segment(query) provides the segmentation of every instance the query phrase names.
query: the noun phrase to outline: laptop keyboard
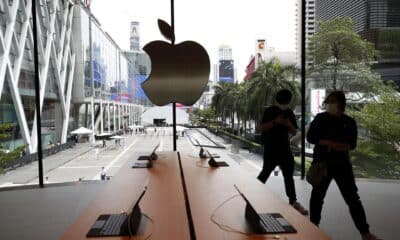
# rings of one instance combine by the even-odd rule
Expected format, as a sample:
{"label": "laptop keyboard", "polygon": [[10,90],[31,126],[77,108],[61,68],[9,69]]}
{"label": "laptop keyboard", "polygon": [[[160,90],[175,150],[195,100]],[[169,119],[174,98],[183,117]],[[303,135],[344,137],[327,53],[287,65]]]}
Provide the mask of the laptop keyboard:
{"label": "laptop keyboard", "polygon": [[274,233],[284,232],[286,230],[280,225],[279,221],[272,216],[268,214],[260,214],[260,218],[262,219],[262,225],[265,229],[267,232]]}
{"label": "laptop keyboard", "polygon": [[106,222],[102,228],[101,233],[103,235],[118,235],[120,232],[122,223],[123,223],[126,218],[126,215],[122,214],[117,214],[115,215],[110,215]]}

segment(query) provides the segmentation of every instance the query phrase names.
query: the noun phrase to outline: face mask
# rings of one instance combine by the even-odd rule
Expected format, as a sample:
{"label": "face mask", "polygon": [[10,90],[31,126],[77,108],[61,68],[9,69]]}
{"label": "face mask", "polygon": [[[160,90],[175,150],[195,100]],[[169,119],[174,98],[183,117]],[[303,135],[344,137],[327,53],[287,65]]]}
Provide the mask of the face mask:
{"label": "face mask", "polygon": [[278,107],[282,110],[287,110],[289,108],[289,104],[278,104]]}
{"label": "face mask", "polygon": [[326,111],[331,114],[337,114],[339,111],[338,105],[336,104],[326,104]]}

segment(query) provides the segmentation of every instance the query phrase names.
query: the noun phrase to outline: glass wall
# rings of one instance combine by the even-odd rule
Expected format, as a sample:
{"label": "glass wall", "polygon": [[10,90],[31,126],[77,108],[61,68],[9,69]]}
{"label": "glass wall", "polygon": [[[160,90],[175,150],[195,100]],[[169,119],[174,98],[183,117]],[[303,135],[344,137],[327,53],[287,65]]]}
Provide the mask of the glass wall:
{"label": "glass wall", "polygon": [[[38,171],[37,164],[30,163],[37,159],[33,142],[36,130],[35,113],[36,108],[35,99],[35,74],[33,60],[33,44],[32,37],[28,32],[26,28],[27,24],[32,24],[32,18],[28,19],[21,14],[16,14],[14,24],[7,24],[8,19],[6,11],[0,11],[0,32],[5,45],[2,46],[2,57],[0,60],[0,68],[4,70],[0,75],[0,187],[4,187],[35,184],[39,184],[37,176]],[[23,2],[15,1],[8,1],[4,4],[18,8],[18,11],[26,11]],[[20,167],[20,171],[16,174],[16,168]]]}
{"label": "glass wall", "polygon": [[[95,98],[106,100],[114,100],[120,102],[128,102],[127,88],[128,84],[128,59],[122,54],[120,50],[110,37],[93,21],[92,23],[93,59],[93,74],[95,94]],[[90,81],[87,81],[86,88],[90,89]],[[85,92],[90,92],[89,89]],[[90,80],[90,76],[88,76]]]}
{"label": "glass wall", "polygon": [[[225,17],[238,27],[245,21],[251,28],[239,38],[231,37],[232,29],[214,21],[209,25],[184,14],[196,6],[200,8],[205,4],[177,1],[177,19],[176,32],[177,42],[194,39],[204,46],[210,54],[211,68],[209,86],[198,105],[191,109],[193,124],[203,124],[220,137],[239,138],[250,152],[262,153],[262,135],[258,127],[265,108],[275,104],[274,96],[279,88],[290,88],[294,97],[291,107],[300,128],[302,107],[306,110],[305,122],[307,126],[318,113],[323,112],[322,103],[326,95],[334,89],[344,90],[349,100],[347,113],[356,119],[359,127],[359,145],[352,155],[357,177],[399,179],[397,122],[398,124],[398,90],[399,68],[397,45],[398,31],[392,27],[397,23],[396,15],[388,10],[388,26],[384,26],[385,11],[379,11],[379,25],[373,22],[375,18],[361,23],[359,16],[369,16],[368,12],[361,14],[350,8],[358,8],[373,11],[379,7],[372,8],[349,5],[345,14],[330,3],[306,1],[306,40],[307,46],[306,105],[301,107],[300,60],[299,55],[300,5],[295,1],[290,5],[297,14],[292,16],[291,20],[294,26],[286,34],[294,38],[284,43],[262,24],[263,11],[258,12],[259,22],[253,18],[238,20],[232,15]],[[41,137],[48,182],[75,181],[81,179],[94,178],[78,171],[68,177],[60,177],[62,168],[72,172],[76,165],[67,165],[80,158],[102,155],[96,146],[104,142],[97,136],[107,132],[127,133],[129,126],[140,122],[138,105],[128,105],[134,103],[145,106],[146,97],[140,86],[150,72],[149,58],[141,51],[122,51],[116,42],[101,26],[95,17],[89,17],[90,11],[80,4],[53,11],[56,5],[49,5],[47,10],[41,5],[38,12],[40,16],[38,24],[39,68],[41,80]],[[23,45],[11,43],[7,58],[1,60],[0,64],[7,65],[10,61],[12,71],[6,70],[1,77],[0,113],[2,158],[0,167],[5,171],[12,169],[10,163],[24,155],[34,155],[37,147],[35,124],[35,113],[36,109],[34,89],[33,40],[24,27],[27,22],[22,15],[18,15],[12,30],[19,41],[24,41]],[[325,37],[338,29],[353,37],[350,46],[343,45],[344,54],[353,53],[345,58],[324,51],[330,43]],[[230,60],[234,83],[221,83],[220,65]],[[72,143],[83,143],[81,151],[74,150],[78,155],[71,158],[55,157],[59,151],[68,149]],[[301,148],[299,135],[293,136],[292,147],[298,167],[296,174],[301,172]],[[58,16],[52,37],[43,33],[52,30],[45,21],[52,14]],[[78,137],[71,132],[80,126],[96,132]],[[0,11],[1,34],[7,34],[6,14]],[[312,145],[306,143],[306,168],[311,164]],[[193,28],[206,28],[215,34],[204,36]],[[210,16],[216,17],[223,5],[210,9]],[[78,21],[73,21],[73,8],[80,8]],[[68,22],[61,22],[61,9],[69,16]],[[93,111],[91,108],[92,83],[94,87]],[[25,7],[22,2],[11,2],[7,4],[18,4],[21,9]],[[38,180],[31,172],[32,177],[25,184]],[[338,27],[325,29],[324,24]],[[13,181],[3,180],[0,184],[5,184]],[[275,25],[268,25],[268,29],[274,29]],[[78,35],[79,41],[71,41]]]}
{"label": "glass wall", "polygon": [[[358,129],[358,144],[356,149],[350,153],[356,177],[375,179],[400,179],[400,153],[399,149],[400,131],[400,117],[399,113],[400,99],[399,95],[400,53],[398,46],[400,21],[399,6],[389,0],[381,1],[362,1],[354,2],[337,0],[335,1],[320,1],[317,7],[317,20],[318,30],[311,38],[311,45],[307,52],[307,56],[312,59],[312,63],[307,71],[307,91],[309,95],[309,102],[311,119],[324,110],[319,107],[325,96],[334,90],[341,90],[346,93],[347,101],[346,113],[357,121]],[[333,49],[334,46],[341,46],[334,52],[326,49]],[[340,35],[344,36],[341,38],[333,38]],[[311,146],[308,150],[312,153]]]}

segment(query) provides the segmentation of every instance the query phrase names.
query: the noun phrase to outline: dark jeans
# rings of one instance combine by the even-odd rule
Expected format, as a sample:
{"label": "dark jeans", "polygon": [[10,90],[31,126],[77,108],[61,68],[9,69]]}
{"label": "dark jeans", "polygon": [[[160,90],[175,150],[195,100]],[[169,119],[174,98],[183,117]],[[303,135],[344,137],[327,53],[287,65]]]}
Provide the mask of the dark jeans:
{"label": "dark jeans", "polygon": [[366,219],[366,215],[358,194],[358,189],[356,185],[351,163],[349,159],[334,159],[327,162],[328,176],[326,180],[317,187],[313,187],[311,195],[310,204],[310,219],[314,224],[319,225],[321,217],[322,206],[324,201],[323,201],[331,181],[335,180],[342,195],[345,201],[349,208],[351,216],[358,230],[362,234],[369,232],[369,226]]}
{"label": "dark jeans", "polygon": [[294,160],[292,154],[278,156],[280,155],[272,156],[264,153],[264,162],[262,170],[257,178],[263,183],[265,183],[269,177],[272,171],[278,166],[279,166],[282,172],[284,178],[285,188],[286,194],[289,199],[289,203],[291,204],[297,201],[293,176],[294,170]]}

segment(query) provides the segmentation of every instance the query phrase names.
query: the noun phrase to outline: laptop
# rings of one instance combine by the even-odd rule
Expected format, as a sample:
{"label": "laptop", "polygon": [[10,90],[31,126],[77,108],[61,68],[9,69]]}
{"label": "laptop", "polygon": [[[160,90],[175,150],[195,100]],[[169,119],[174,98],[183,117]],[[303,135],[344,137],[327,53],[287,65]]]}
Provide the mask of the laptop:
{"label": "laptop", "polygon": [[200,158],[207,158],[207,155],[206,155],[204,150],[202,146],[195,137],[194,139],[195,141],[198,146],[200,146],[200,150],[199,155]]}
{"label": "laptop", "polygon": [[158,148],[160,144],[161,143],[157,144],[150,155],[142,156],[138,156],[140,157],[136,160],[144,161],[146,162],[135,162],[132,166],[132,168],[151,168],[153,164],[153,162],[152,161],[157,159],[158,157],[156,153],[155,153]]}
{"label": "laptop", "polygon": [[142,215],[139,204],[147,189],[147,185],[138,198],[134,201],[130,213],[108,214],[103,214],[99,216],[85,237],[101,237],[124,236],[130,236],[135,235],[139,226],[141,219]]}
{"label": "laptop", "polygon": [[147,160],[145,163],[144,161],[138,162],[134,162],[132,166],[132,168],[151,168],[153,164],[152,160]]}
{"label": "laptop", "polygon": [[210,159],[209,159],[208,163],[210,167],[228,167],[229,165],[224,161],[216,161],[213,156],[212,156],[208,150],[205,150]]}
{"label": "laptop", "polygon": [[[207,154],[206,156],[205,151],[203,147],[195,137],[194,139],[196,143],[198,147],[199,146],[200,146],[199,157],[202,158],[207,158]],[[214,154],[210,154],[215,158],[219,158],[221,156]]]}
{"label": "laptop", "polygon": [[235,184],[234,186],[235,188],[246,203],[245,216],[246,220],[257,233],[261,234],[274,233],[274,234],[281,233],[296,233],[297,231],[281,214],[277,213],[270,213],[258,214],[251,204],[245,196],[239,189]]}
{"label": "laptop", "polygon": [[160,145],[160,143],[158,143],[153,150],[150,155],[140,156],[139,157],[137,160],[157,160],[157,156],[158,157],[156,153],[155,153],[158,148]]}

